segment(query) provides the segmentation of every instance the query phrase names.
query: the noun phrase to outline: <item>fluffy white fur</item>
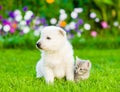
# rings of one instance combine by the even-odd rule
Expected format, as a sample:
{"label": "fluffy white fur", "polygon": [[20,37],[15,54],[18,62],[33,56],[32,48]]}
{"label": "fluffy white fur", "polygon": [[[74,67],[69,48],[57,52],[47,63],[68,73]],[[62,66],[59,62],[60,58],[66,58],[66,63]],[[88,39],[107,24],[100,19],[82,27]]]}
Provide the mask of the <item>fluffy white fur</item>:
{"label": "fluffy white fur", "polygon": [[[55,77],[60,78],[66,77],[67,80],[69,80],[73,81],[74,79],[74,65],[73,50],[71,45],[68,41],[66,36],[66,32],[61,28],[53,26],[48,26],[44,28],[43,29],[41,32],[41,36],[37,43],[40,43],[41,53],[41,58],[38,62],[36,66],[37,79],[38,78],[43,76],[45,79],[47,83],[53,83]],[[46,39],[49,37],[51,39]]]}

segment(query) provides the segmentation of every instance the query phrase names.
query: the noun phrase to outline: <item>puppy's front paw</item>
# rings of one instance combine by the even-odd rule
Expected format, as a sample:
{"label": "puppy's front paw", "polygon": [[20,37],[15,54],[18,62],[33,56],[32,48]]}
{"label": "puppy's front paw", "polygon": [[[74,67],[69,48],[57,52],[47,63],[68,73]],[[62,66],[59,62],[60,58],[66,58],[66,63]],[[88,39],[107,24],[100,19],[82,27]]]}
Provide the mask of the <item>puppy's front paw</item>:
{"label": "puppy's front paw", "polygon": [[45,79],[47,84],[53,84],[54,82],[54,77],[49,77]]}
{"label": "puppy's front paw", "polygon": [[74,77],[72,76],[67,76],[66,79],[70,81],[74,81]]}
{"label": "puppy's front paw", "polygon": [[49,84],[54,82],[54,76],[52,70],[48,68],[46,68],[45,79],[47,84],[48,83]]}
{"label": "puppy's front paw", "polygon": [[66,79],[72,81],[74,81],[74,73],[73,68],[69,68],[66,73]]}

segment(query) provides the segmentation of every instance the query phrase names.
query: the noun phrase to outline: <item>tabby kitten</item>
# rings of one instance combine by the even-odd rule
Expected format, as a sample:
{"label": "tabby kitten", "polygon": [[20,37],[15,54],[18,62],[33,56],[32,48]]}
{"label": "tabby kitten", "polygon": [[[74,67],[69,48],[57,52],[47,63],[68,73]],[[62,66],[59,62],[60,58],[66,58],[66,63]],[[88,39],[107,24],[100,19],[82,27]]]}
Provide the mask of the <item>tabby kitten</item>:
{"label": "tabby kitten", "polygon": [[76,62],[74,70],[74,80],[76,81],[88,79],[90,72],[91,66],[91,62],[88,60],[81,60],[80,58],[76,57]]}

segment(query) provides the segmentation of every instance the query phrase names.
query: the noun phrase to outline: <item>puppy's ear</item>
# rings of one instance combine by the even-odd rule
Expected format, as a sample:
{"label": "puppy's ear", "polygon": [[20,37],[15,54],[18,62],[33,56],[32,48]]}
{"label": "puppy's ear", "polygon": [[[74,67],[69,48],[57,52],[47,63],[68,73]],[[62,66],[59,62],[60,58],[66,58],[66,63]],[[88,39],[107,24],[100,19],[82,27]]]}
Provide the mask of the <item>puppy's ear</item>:
{"label": "puppy's ear", "polygon": [[66,32],[63,30],[59,30],[59,32],[62,36],[66,36]]}

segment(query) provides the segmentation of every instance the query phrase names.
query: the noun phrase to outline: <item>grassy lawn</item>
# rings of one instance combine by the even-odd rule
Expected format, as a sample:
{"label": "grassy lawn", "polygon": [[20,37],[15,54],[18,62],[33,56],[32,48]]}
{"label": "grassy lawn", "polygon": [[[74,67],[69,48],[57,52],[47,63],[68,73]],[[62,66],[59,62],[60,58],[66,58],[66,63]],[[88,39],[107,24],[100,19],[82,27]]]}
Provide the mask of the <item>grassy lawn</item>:
{"label": "grassy lawn", "polygon": [[35,67],[36,63],[39,59],[40,54],[38,50],[28,50],[10,49],[4,49],[0,50],[0,92],[120,92],[120,49],[112,50],[75,50],[75,54],[84,59],[90,59],[92,63],[92,68],[90,77],[88,80],[82,81],[78,83],[70,82],[63,80],[65,79],[60,80],[56,79],[54,85],[47,85],[45,82],[44,78],[40,79],[36,79]]}

